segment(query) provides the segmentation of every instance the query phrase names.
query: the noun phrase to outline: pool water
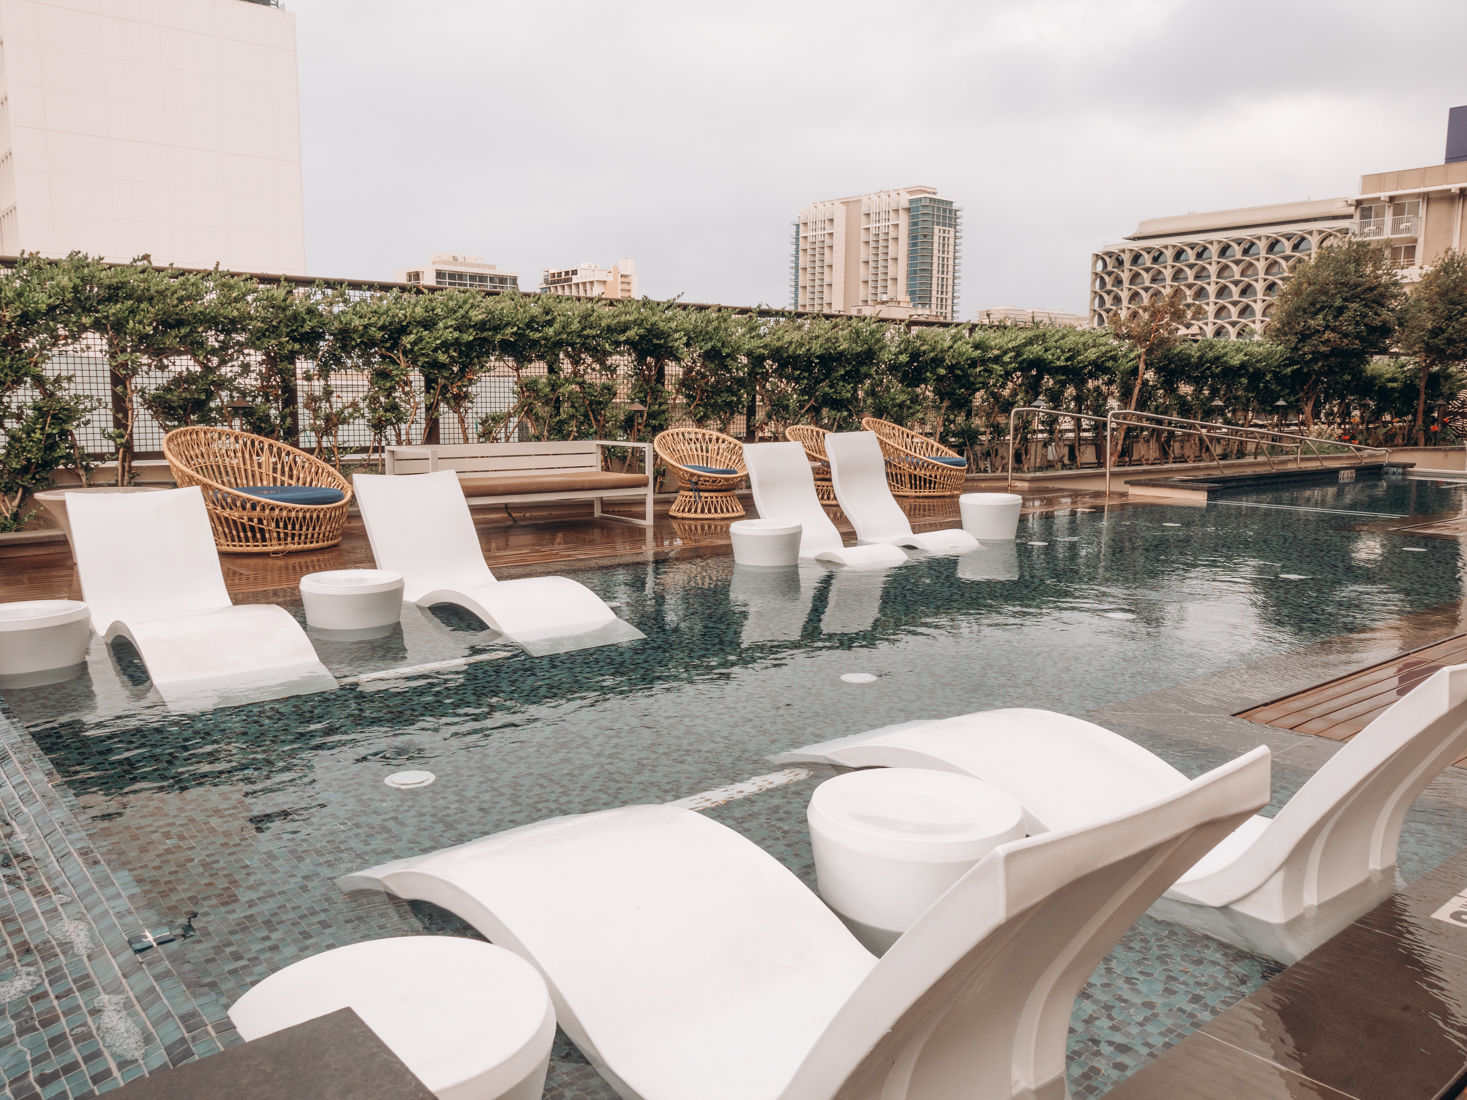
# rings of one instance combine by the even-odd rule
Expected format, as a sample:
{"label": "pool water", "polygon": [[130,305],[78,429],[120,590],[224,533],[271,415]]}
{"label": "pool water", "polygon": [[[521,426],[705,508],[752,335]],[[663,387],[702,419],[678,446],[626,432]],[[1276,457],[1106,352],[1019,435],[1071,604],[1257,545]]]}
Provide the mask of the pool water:
{"label": "pool water", "polygon": [[[405,610],[399,630],[375,642],[317,642],[322,659],[338,678],[365,677],[337,691],[197,714],[169,714],[126,645],[92,645],[87,676],[56,687],[7,691],[6,703],[44,755],[89,840],[124,887],[185,938],[157,949],[186,964],[215,1002],[202,1012],[215,1016],[261,977],[302,956],[371,936],[467,930],[449,914],[377,895],[339,893],[337,875],[548,817],[641,802],[663,802],[778,770],[770,754],[891,723],[1016,705],[1077,714],[1463,599],[1459,543],[1372,530],[1372,518],[1460,512],[1463,488],[1399,479],[1230,498],[1204,507],[1160,505],[1024,518],[1015,546],[919,560],[888,572],[750,571],[715,553],[571,572],[647,635],[646,641],[531,659],[456,609]],[[1274,964],[1147,917],[1120,943],[1077,1004],[1070,1049],[1074,1095],[1093,1096],[1277,971]],[[818,769],[812,777],[708,811],[762,845],[814,885],[803,811],[813,785],[834,772]],[[1453,818],[1408,827],[1401,869],[1413,878],[1467,841],[1467,824]],[[568,1044],[559,1043],[549,1089],[558,1095],[613,1096]],[[1216,750],[1178,743],[1167,758],[1191,775],[1215,764]],[[383,779],[405,769],[435,773],[431,787],[395,791]],[[565,868],[566,903],[595,904],[577,894],[575,868]],[[379,676],[462,658],[469,664]],[[873,673],[871,683],[844,682],[847,673]],[[6,1066],[6,1033],[0,1027],[0,1071]]]}

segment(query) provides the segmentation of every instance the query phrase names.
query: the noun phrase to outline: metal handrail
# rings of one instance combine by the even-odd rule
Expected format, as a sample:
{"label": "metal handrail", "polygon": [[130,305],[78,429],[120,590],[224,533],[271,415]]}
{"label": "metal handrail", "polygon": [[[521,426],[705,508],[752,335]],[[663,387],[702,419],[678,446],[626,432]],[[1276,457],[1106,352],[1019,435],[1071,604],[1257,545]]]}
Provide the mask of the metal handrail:
{"label": "metal handrail", "polygon": [[[1113,410],[1104,417],[1043,407],[1024,406],[1011,409],[1008,439],[1007,488],[1011,489],[1013,483],[1016,417],[1021,413],[1035,413],[1067,419],[1105,424],[1105,491],[1109,495],[1114,464],[1114,452],[1112,445],[1113,425],[1164,428],[1176,433],[1200,436],[1220,471],[1226,471],[1211,440],[1217,435],[1229,435],[1292,446],[1296,453],[1296,466],[1302,468],[1302,450],[1306,444],[1323,469],[1327,466],[1324,456],[1319,453],[1314,437],[1273,428],[1234,425],[1128,410]],[[1344,448],[1355,457],[1357,465],[1363,465],[1365,453],[1389,455],[1389,448],[1375,447],[1330,440],[1331,445]],[[1272,457],[1264,450],[1264,457],[1272,470],[1276,470]],[[1077,427],[1076,440],[1078,457],[1079,435]]]}

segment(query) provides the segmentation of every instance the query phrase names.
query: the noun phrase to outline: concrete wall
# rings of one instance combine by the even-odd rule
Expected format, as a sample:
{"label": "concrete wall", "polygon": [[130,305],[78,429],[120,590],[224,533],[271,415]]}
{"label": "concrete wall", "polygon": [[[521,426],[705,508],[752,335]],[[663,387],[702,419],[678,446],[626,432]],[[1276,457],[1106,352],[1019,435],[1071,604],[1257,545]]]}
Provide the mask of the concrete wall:
{"label": "concrete wall", "polygon": [[282,10],[241,0],[0,0],[0,55],[7,129],[0,124],[0,252],[33,251],[59,256],[75,249],[119,261],[147,252],[158,264],[306,274],[294,16]]}

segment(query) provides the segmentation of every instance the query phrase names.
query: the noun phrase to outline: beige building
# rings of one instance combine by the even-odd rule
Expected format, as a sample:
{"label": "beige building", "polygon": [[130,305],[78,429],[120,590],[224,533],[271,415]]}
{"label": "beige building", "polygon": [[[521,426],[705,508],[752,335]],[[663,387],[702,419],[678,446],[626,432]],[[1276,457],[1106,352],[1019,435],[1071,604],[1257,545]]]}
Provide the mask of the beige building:
{"label": "beige building", "polygon": [[501,291],[518,289],[518,273],[501,271],[492,264],[483,263],[483,256],[456,254],[433,254],[427,265],[397,271],[393,277],[399,282],[446,287],[456,287]]}
{"label": "beige building", "polygon": [[913,186],[841,199],[816,202],[802,208],[795,226],[791,275],[791,306],[802,311],[957,320],[961,270],[961,209],[931,186]]}
{"label": "beige building", "polygon": [[1027,309],[1009,306],[997,306],[976,311],[970,320],[978,324],[1008,324],[1028,327],[1057,326],[1080,328],[1088,327],[1087,317],[1060,311],[1031,308]]}
{"label": "beige building", "polygon": [[1355,203],[1349,198],[1335,198],[1144,220],[1121,242],[1104,247],[1092,256],[1090,322],[1101,327],[1122,308],[1137,305],[1177,285],[1206,311],[1191,332],[1212,338],[1253,338],[1269,315],[1289,262],[1355,230]]}
{"label": "beige building", "polygon": [[575,268],[559,269],[545,269],[542,274],[541,292],[570,296],[615,300],[636,298],[638,294],[637,278],[634,259],[623,258],[607,270],[588,260]]}
{"label": "beige building", "polygon": [[301,275],[306,274],[294,15],[275,6],[235,0],[2,0],[0,15],[0,255],[31,251],[54,257],[76,250],[119,262],[147,253],[160,264]]}
{"label": "beige building", "polygon": [[1359,196],[1353,200],[1358,214],[1352,231],[1362,237],[1378,239],[1388,246],[1408,281],[1413,281],[1447,249],[1462,250],[1467,227],[1467,197],[1467,160],[1426,167],[1362,175]]}

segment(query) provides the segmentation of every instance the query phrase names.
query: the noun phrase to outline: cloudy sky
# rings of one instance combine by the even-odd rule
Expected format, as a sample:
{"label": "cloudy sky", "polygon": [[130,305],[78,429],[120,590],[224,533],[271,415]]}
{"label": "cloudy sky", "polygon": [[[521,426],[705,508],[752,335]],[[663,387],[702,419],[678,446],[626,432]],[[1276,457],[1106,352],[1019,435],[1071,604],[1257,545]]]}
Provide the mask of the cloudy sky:
{"label": "cloudy sky", "polygon": [[297,21],[309,270],[317,275],[383,278],[440,250],[480,254],[534,288],[544,267],[635,257],[644,295],[739,305],[788,303],[791,223],[803,203],[916,183],[932,184],[964,208],[962,314],[999,304],[1083,311],[1090,250],[1128,234],[1141,218],[1354,193],[1360,173],[1441,163],[1448,107],[1467,103],[1467,5],[1460,0],[1402,0],[1390,5],[1342,0],[980,0],[922,3],[505,3],[495,0],[286,0]]}

